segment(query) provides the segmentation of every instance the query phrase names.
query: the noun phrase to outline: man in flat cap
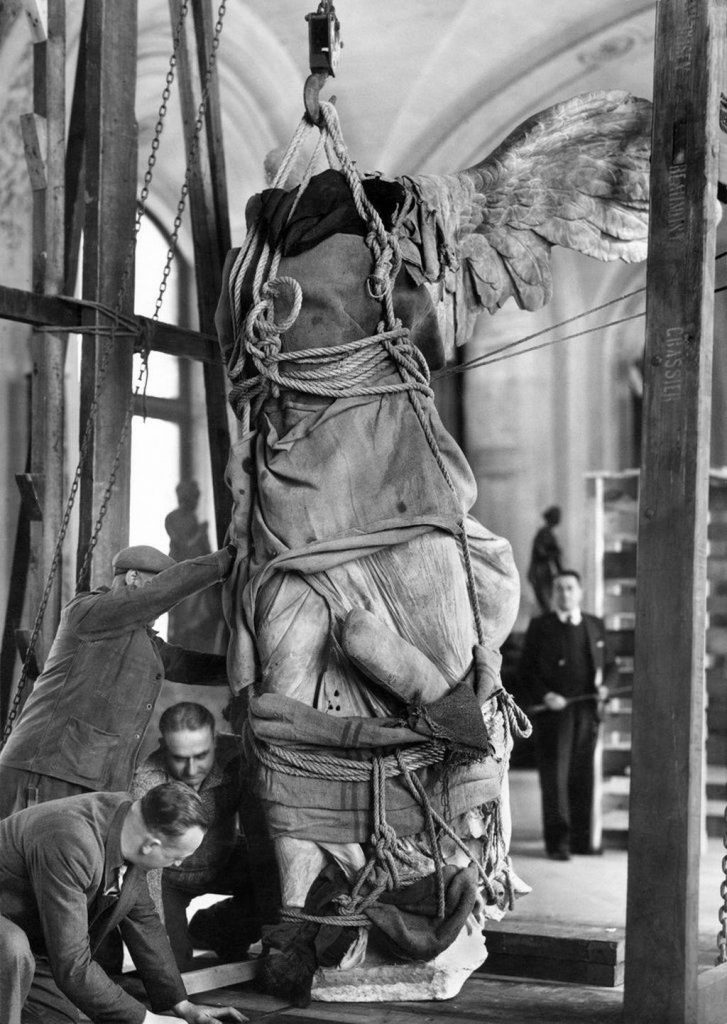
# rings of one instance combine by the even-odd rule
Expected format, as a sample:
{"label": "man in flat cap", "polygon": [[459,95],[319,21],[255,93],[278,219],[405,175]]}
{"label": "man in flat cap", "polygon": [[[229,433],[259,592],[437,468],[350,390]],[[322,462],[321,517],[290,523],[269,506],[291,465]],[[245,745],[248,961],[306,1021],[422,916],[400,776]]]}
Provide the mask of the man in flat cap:
{"label": "man in flat cap", "polygon": [[113,585],[77,595],[63,610],[59,627],[43,670],[0,756],[0,818],[34,804],[91,791],[123,791],[129,788],[144,734],[165,678],[187,684],[224,685],[227,681],[225,656],[196,652],[166,643],[151,630],[151,623],[181,600],[227,578],[234,560],[232,547],[178,563],[153,547],[142,545],[123,549],[113,558]]}

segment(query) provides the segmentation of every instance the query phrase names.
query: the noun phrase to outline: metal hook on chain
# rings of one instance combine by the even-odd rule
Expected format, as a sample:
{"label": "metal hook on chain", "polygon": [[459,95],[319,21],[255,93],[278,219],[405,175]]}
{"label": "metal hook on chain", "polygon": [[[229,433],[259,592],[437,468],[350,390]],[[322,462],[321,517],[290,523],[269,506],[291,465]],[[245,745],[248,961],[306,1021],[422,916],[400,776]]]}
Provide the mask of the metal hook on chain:
{"label": "metal hook on chain", "polygon": [[[305,116],[312,125],[320,126],[322,122],[319,98],[319,93],[329,76],[334,77],[338,64],[343,43],[340,37],[340,23],[336,15],[332,0],[321,0],[316,11],[306,15],[309,29],[309,60],[310,74],[304,85],[304,104]],[[331,97],[330,102],[335,102],[335,97]]]}

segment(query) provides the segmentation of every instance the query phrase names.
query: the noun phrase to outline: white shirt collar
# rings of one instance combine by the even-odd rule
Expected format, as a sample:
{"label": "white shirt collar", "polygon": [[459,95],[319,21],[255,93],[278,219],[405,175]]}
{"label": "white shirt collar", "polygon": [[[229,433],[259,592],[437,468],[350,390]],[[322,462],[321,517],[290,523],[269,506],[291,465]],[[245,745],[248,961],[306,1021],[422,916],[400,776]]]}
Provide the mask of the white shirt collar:
{"label": "white shirt collar", "polygon": [[582,618],[581,608],[576,608],[570,612],[565,612],[558,609],[555,609],[557,616],[562,623],[569,621],[574,625],[580,625]]}

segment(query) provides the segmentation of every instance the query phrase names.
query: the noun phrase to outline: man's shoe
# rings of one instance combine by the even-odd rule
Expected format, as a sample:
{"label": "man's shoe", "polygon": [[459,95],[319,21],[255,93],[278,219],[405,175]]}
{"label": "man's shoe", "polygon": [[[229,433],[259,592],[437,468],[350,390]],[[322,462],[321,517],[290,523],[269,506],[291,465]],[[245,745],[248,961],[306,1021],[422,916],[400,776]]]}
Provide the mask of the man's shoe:
{"label": "man's shoe", "polygon": [[591,848],[580,848],[574,847],[572,850],[573,853],[580,856],[601,856],[603,853],[603,847]]}
{"label": "man's shoe", "polygon": [[549,859],[560,861],[568,861],[572,858],[570,854],[567,850],[561,849],[558,850],[548,851],[547,855]]}

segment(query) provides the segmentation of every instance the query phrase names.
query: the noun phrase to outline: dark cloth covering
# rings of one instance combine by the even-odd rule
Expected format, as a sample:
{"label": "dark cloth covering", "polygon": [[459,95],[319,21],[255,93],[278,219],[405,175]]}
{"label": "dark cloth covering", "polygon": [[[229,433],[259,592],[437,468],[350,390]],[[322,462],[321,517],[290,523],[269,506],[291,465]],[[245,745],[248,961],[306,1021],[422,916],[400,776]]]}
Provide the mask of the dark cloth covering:
{"label": "dark cloth covering", "polygon": [[[263,960],[258,980],[265,991],[279,998],[290,999],[294,1005],[304,1007],[310,1004],[313,975],[318,967],[333,966],[339,963],[356,937],[357,928],[343,925],[319,924],[315,922],[285,921],[263,929],[263,942],[266,948],[279,951]],[[343,870],[336,864],[327,865],[312,884],[304,906],[304,913],[319,916],[335,915],[338,911],[336,898],[350,892]]]}
{"label": "dark cloth covering", "polygon": [[[371,938],[400,960],[429,961],[450,946],[461,930],[475,905],[478,889],[478,873],[474,864],[462,869],[447,864],[443,870],[445,893],[444,917],[438,918],[436,876],[432,874],[394,891],[386,892],[364,913],[373,923]],[[259,979],[266,991],[280,998],[289,998],[298,1006],[308,1006],[313,976],[318,967],[337,966],[356,938],[357,928],[344,925],[286,922],[264,931],[264,944],[281,951],[266,959]],[[340,867],[332,863],[326,866],[312,885],[303,912],[313,915],[328,916],[339,912],[339,897],[348,895],[350,888]]]}
{"label": "dark cloth covering", "polygon": [[[291,210],[299,192],[297,188],[287,191],[279,188],[266,190],[250,199],[246,212],[248,224],[260,220],[272,247],[282,242],[282,256],[295,256],[307,251],[337,233],[365,236],[368,228],[356,209],[348,183],[339,171],[329,169],[313,177],[291,216]],[[404,202],[405,192],[400,184],[374,177],[363,179],[364,193],[384,222],[385,227],[390,229],[396,209]]]}
{"label": "dark cloth covering", "polygon": [[446,864],[442,871],[445,890],[444,917],[438,918],[436,876],[432,874],[421,878],[399,890],[383,893],[378,902],[367,910],[366,914],[375,924],[374,934],[393,955],[401,959],[429,961],[448,948],[458,935],[475,906],[478,890],[478,875],[476,867],[472,864],[465,869]]}

